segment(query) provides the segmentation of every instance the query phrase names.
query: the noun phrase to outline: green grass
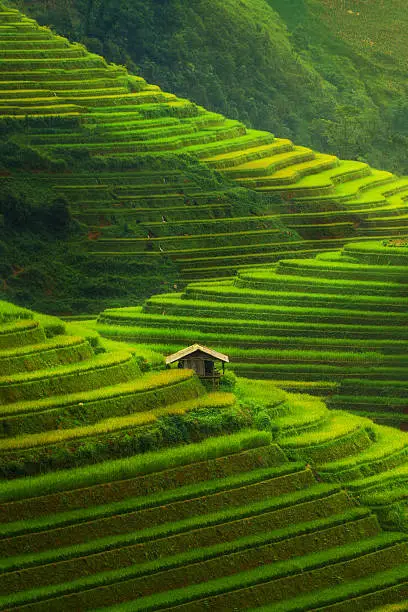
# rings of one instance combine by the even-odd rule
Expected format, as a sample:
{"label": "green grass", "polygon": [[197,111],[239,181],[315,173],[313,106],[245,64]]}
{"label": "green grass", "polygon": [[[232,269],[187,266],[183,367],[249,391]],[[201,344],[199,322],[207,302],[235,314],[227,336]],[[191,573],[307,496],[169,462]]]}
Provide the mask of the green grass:
{"label": "green grass", "polygon": [[[297,597],[285,602],[277,602],[271,606],[266,605],[252,610],[255,612],[300,612],[313,606],[334,606],[341,601],[345,604],[344,611],[354,609],[354,601],[356,597],[355,605],[359,606],[359,597],[364,603],[364,595],[371,596],[372,601],[367,603],[376,606],[380,603],[380,599],[395,598],[400,599],[398,592],[398,585],[402,586],[402,592],[406,592],[406,584],[408,577],[408,565],[404,564],[395,568],[382,572],[378,572],[366,577],[343,584],[334,586]],[[400,610],[406,610],[406,605],[398,603],[376,609],[380,612],[396,612]],[[395,586],[394,593],[390,592]]]}
{"label": "green grass", "polygon": [[136,360],[128,351],[100,354],[87,361],[69,365],[65,365],[53,368],[21,373],[0,377],[0,397],[3,403],[9,403],[40,398],[46,395],[58,395],[90,390],[105,383],[113,384],[128,381],[140,375],[140,370]]}
{"label": "green grass", "polygon": [[277,433],[277,439],[294,434],[300,435],[302,431],[319,428],[327,421],[329,414],[326,405],[318,398],[304,394],[298,394],[286,393],[287,400],[285,404],[285,411],[273,418],[272,422],[272,426]]}
{"label": "green grass", "polygon": [[[208,409],[207,426],[233,401],[231,395],[208,396],[192,374],[173,370],[141,376],[141,370],[164,365],[155,349],[171,352],[197,339],[227,352],[236,371],[271,377],[283,385],[308,385],[315,393],[337,391],[339,398],[375,396],[392,389],[399,401],[406,389],[406,291],[404,254],[393,256],[387,247],[358,248],[358,237],[379,234],[392,238],[404,228],[403,199],[407,186],[388,173],[375,172],[362,162],[344,162],[244,126],[163,91],[60,39],[24,18],[13,32],[13,13],[2,31],[4,61],[0,70],[0,114],[24,118],[24,130],[14,137],[48,159],[61,156],[59,173],[43,171],[29,180],[27,190],[35,191],[42,202],[57,195],[67,197],[77,218],[101,239],[72,246],[75,257],[87,270],[86,294],[101,305],[135,304],[142,291],[137,274],[147,275],[171,256],[180,273],[175,282],[162,273],[145,294],[187,278],[232,276],[237,267],[254,266],[284,257],[286,261],[261,272],[248,268],[230,285],[189,287],[185,293],[150,298],[142,311],[106,311],[96,326],[110,337],[100,342],[94,328],[49,319],[25,318],[25,312],[0,305],[0,360],[9,363],[0,382],[1,456],[27,461],[43,449],[53,450],[86,438],[98,439],[153,423],[159,415],[179,417],[191,409]],[[343,510],[354,504],[338,486],[312,486],[315,470],[285,476],[295,457],[318,465],[324,478],[358,482],[364,475],[374,488],[387,480],[402,482],[406,450],[405,435],[374,427],[363,419],[329,411],[319,398],[287,395],[267,381],[255,384],[239,380],[236,389],[244,421],[269,431],[248,431],[181,447],[0,484],[1,518],[11,522],[0,533],[27,538],[32,552],[10,555],[2,567],[27,572],[26,592],[4,601],[4,607],[42,601],[82,591],[80,598],[63,601],[67,610],[83,600],[99,607],[101,600],[91,601],[94,587],[118,588],[124,599],[135,597],[129,581],[150,577],[143,588],[167,586],[162,571],[174,586],[186,566],[206,584],[187,586],[179,601],[177,591],[128,605],[155,609],[173,604],[185,609],[194,598],[208,597],[209,605],[240,608],[258,605],[257,599],[223,599],[223,594],[288,576],[287,589],[271,591],[271,597],[291,597],[301,592],[304,569],[314,589],[323,591],[333,564],[339,570],[335,580],[347,580],[354,569],[356,580],[384,562],[386,568],[402,560],[401,534],[379,535],[376,540],[364,541],[366,522],[343,538],[358,538],[353,551],[335,546]],[[315,533],[323,549],[311,556],[298,538],[295,550],[299,555],[282,566],[263,556],[272,536],[263,534],[268,516],[274,528],[282,528],[277,541],[283,554],[285,538],[297,537],[307,528],[300,523],[324,516]],[[173,560],[159,559],[126,568],[114,563],[142,543],[145,551],[154,550],[154,540],[170,537],[181,537],[189,550],[177,549]],[[36,290],[50,302],[59,303],[57,293],[69,280],[63,275]],[[356,249],[333,258],[304,259],[324,250],[341,248],[347,238]],[[248,547],[248,559],[267,560],[263,567],[239,574]],[[75,352],[69,342],[83,344],[85,339],[98,355]],[[207,529],[213,539],[207,547],[190,543]],[[4,287],[25,286],[13,267]],[[222,174],[212,174],[197,162],[201,157]],[[223,576],[221,567],[230,561],[236,576]],[[64,546],[52,540],[54,530],[64,532]],[[4,119],[4,129],[16,128],[21,120]],[[45,582],[59,581],[31,594],[28,590]],[[93,575],[77,581],[88,562]],[[376,524],[364,508],[354,513]],[[236,185],[249,185],[262,194],[250,193]],[[129,348],[114,341],[134,338]],[[336,530],[331,535],[321,533],[330,523]],[[354,376],[348,385],[336,385],[346,376]],[[66,300],[68,313],[77,298],[73,296]],[[70,114],[82,115],[81,123],[69,119]],[[78,337],[64,344],[63,333]],[[173,420],[175,438],[181,422]],[[12,571],[6,581],[20,580]],[[46,356],[48,346],[59,354]],[[30,517],[16,524],[15,516]],[[250,534],[252,519],[258,531]],[[156,235],[147,243],[148,230]],[[299,491],[286,491],[288,483]]]}
{"label": "green grass", "polygon": [[20,402],[14,402],[10,404],[2,406],[0,410],[3,417],[8,415],[13,416],[21,413],[26,415],[31,412],[35,413],[45,411],[56,407],[61,409],[65,406],[72,406],[81,403],[85,405],[96,401],[108,400],[112,398],[151,391],[164,387],[178,384],[188,380],[193,376],[193,372],[189,370],[180,371],[172,370],[173,371],[154,372],[143,377],[139,377],[134,380],[116,385],[105,385],[90,391],[67,394]]}
{"label": "green grass", "polygon": [[[321,426],[317,431],[301,433],[290,437],[280,438],[280,444],[286,448],[307,449],[311,446],[322,445],[359,430],[363,428],[364,426],[368,428],[372,423],[367,419],[363,419],[357,416],[351,415],[345,412],[335,411],[330,411],[330,415],[325,424]],[[302,395],[298,398],[301,402]]]}
{"label": "green grass", "polygon": [[378,538],[370,539],[359,545],[354,544],[327,551],[306,556],[291,562],[279,563],[259,568],[255,570],[240,573],[232,577],[215,579],[204,584],[194,585],[185,588],[151,596],[125,604],[111,607],[110,610],[142,610],[146,611],[155,610],[204,598],[219,595],[240,589],[245,589],[257,584],[275,580],[282,576],[295,575],[303,571],[310,571],[331,563],[339,563],[349,561],[359,555],[363,555],[381,549],[381,541],[385,548],[405,539],[402,534],[395,535],[388,534]]}
{"label": "green grass", "polygon": [[0,369],[3,375],[10,375],[27,370],[41,369],[45,367],[51,367],[88,359],[92,357],[92,350],[89,344],[82,337],[66,336],[67,337],[59,336],[53,341],[38,345],[31,345],[17,349],[0,352]]}
{"label": "green grass", "polygon": [[181,415],[192,410],[203,408],[215,408],[220,409],[233,404],[234,396],[230,393],[212,393],[198,398],[180,402],[159,408],[153,408],[147,411],[125,416],[106,419],[94,424],[75,428],[22,436],[0,440],[0,454],[12,450],[19,450],[58,443],[85,437],[96,436],[148,424],[156,421],[158,417],[168,414],[176,414]]}
{"label": "green grass", "polygon": [[[169,578],[175,573],[170,570],[182,567],[187,564],[194,563],[207,565],[209,570],[211,566],[211,560],[214,559],[216,564],[224,563],[223,557],[228,555],[225,563],[229,563],[229,573],[240,557],[240,553],[244,554],[249,562],[251,549],[253,554],[264,553],[269,549],[277,548],[283,557],[286,543],[285,539],[299,538],[307,550],[307,535],[312,534],[316,546],[320,531],[325,535],[335,537],[338,533],[336,528],[340,521],[339,515],[323,520],[312,521],[291,527],[257,535],[240,538],[229,543],[218,544],[158,560],[140,564],[140,565],[95,575],[90,578],[85,578],[61,585],[47,587],[10,598],[12,604],[38,600],[47,597],[66,595],[70,593],[79,594],[85,589],[105,587],[118,581],[122,582],[144,576],[145,581],[159,571],[170,571]],[[357,509],[341,515],[343,522],[362,519],[365,513]],[[349,531],[353,537],[352,526],[351,525]],[[67,601],[67,605],[72,605],[73,601]],[[313,539],[309,538],[309,547]],[[259,552],[257,547],[262,547]],[[169,580],[166,584],[170,586]]]}
{"label": "green grass", "polygon": [[375,436],[373,443],[365,450],[353,456],[328,463],[322,464],[319,470],[324,479],[331,480],[338,482],[358,479],[364,476],[370,476],[387,470],[405,463],[408,441],[407,435],[403,432],[399,432],[390,427],[372,425],[372,429]]}
{"label": "green grass", "polygon": [[27,309],[23,308],[2,300],[0,303],[0,323],[2,324],[10,320],[19,319],[33,319],[33,313]]}
{"label": "green grass", "polygon": [[259,447],[269,444],[272,436],[267,432],[245,431],[225,437],[211,439],[195,444],[191,444],[184,448],[172,449],[155,453],[151,453],[122,460],[109,461],[102,464],[74,470],[61,471],[57,473],[24,480],[20,482],[0,483],[0,498],[3,503],[14,500],[47,495],[52,493],[84,487],[133,477],[137,474],[147,474],[174,467],[240,452],[246,449]]}
{"label": "green grass", "polygon": [[[283,477],[293,475],[301,476],[304,466],[303,462],[299,463],[291,462],[281,466],[261,469],[257,469],[214,480],[209,480],[179,487],[146,496],[128,498],[123,501],[69,511],[48,515],[43,518],[28,519],[0,525],[0,534],[2,538],[34,533],[67,526],[83,523],[89,520],[96,520],[111,517],[162,504],[215,493],[219,491],[245,486],[268,479],[284,479],[276,482],[276,490],[282,492],[279,484],[292,481]],[[296,478],[293,478],[293,483],[297,482]]]}
{"label": "green grass", "polygon": [[[98,553],[107,550],[137,543],[148,541],[153,538],[166,537],[185,531],[228,522],[271,512],[286,510],[288,518],[285,522],[287,527],[290,523],[289,516],[294,513],[297,517],[297,522],[307,521],[312,514],[312,504],[316,507],[320,504],[324,506],[326,499],[333,509],[338,505],[342,512],[348,506],[343,494],[336,486],[323,484],[308,489],[286,494],[260,501],[254,501],[244,497],[244,505],[242,495],[238,498],[235,493],[236,503],[222,510],[216,505],[217,497],[213,499],[215,508],[211,513],[211,505],[206,501],[199,515],[189,515],[182,520],[175,518],[177,507],[165,508],[171,515],[171,520],[160,521],[159,513],[164,511],[159,506],[157,510],[158,522],[156,526],[152,525],[146,515],[145,528],[140,525],[139,530],[119,535],[99,538],[92,541],[70,546],[57,548],[39,553],[22,555],[2,559],[0,566],[1,572],[16,570]],[[281,511],[275,520],[280,519],[283,525],[283,519]],[[182,502],[187,509],[188,501]]]}

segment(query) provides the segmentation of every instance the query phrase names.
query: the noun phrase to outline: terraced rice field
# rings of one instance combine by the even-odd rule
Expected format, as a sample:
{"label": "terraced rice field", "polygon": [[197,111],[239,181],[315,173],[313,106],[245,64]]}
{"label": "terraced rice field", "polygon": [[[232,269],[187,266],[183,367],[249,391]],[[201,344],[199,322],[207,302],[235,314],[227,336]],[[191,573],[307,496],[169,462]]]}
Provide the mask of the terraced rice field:
{"label": "terraced rice field", "polygon": [[[0,308],[0,407],[1,418],[0,439],[0,474],[5,478],[38,473],[67,466],[91,463],[98,457],[113,458],[149,448],[149,435],[153,440],[156,433],[155,426],[160,418],[170,414],[182,415],[194,409],[228,407],[233,401],[231,394],[205,394],[204,389],[192,371],[176,371],[154,370],[142,374],[141,368],[146,370],[146,363],[143,353],[136,355],[132,349],[115,343],[107,349],[93,332],[84,332],[73,324],[64,325],[59,319],[37,316],[22,309],[12,309],[2,301]],[[163,369],[163,363],[159,357],[158,362]]]}
{"label": "terraced rice field", "polygon": [[[3,7],[0,13],[0,121],[25,121],[25,134],[13,136],[52,158],[69,160],[68,172],[35,174],[37,179],[68,199],[75,217],[89,227],[87,246],[95,263],[109,261],[119,270],[133,261],[146,264],[169,257],[176,262],[183,281],[230,277],[239,269],[294,257],[312,257],[317,253],[342,247],[348,240],[395,237],[406,233],[408,180],[371,168],[362,162],[338,160],[335,156],[318,153],[266,132],[248,129],[240,122],[231,120],[168,93],[119,67],[107,63],[78,44],[72,44],[14,10]],[[83,159],[94,165],[87,171]],[[215,179],[208,169],[220,172]]]}
{"label": "terraced rice field", "polygon": [[153,296],[141,307],[105,310],[99,317],[97,328],[104,336],[149,345],[166,355],[189,345],[191,339],[216,348],[230,356],[232,369],[240,376],[269,379],[284,389],[303,391],[329,397],[331,406],[353,411],[381,422],[407,427],[407,363],[408,249],[402,246],[386,246],[381,242],[360,242],[350,242],[343,250],[319,255],[314,259],[299,259],[281,260],[276,265],[241,270],[233,281],[191,283],[181,292]]}
{"label": "terraced rice field", "polygon": [[[77,219],[88,225],[89,250],[95,262],[108,260],[111,267],[170,256],[177,263],[183,280],[195,280],[182,292],[153,297],[142,308],[112,309],[101,314],[97,327],[110,341],[90,329],[0,302],[0,610],[58,611],[63,610],[232,610],[367,610],[408,599],[407,434],[370,422],[364,415],[375,415],[378,421],[406,423],[407,250],[375,242],[406,233],[408,180],[369,168],[365,163],[340,160],[254,130],[164,92],[62,38],[0,3],[0,122],[25,125],[24,142],[51,157],[70,161],[69,171],[34,175],[68,200]],[[188,345],[193,339],[225,349],[237,373],[254,379],[240,378],[234,392],[207,392],[191,370],[163,369],[163,361],[150,347],[166,353]],[[318,396],[331,396],[331,412]]]}
{"label": "terraced rice field", "polygon": [[[239,380],[234,394],[222,392],[206,394],[191,370],[155,370],[142,374],[147,364],[126,344],[119,352],[99,352],[118,345],[102,341],[84,327],[67,324],[0,302],[0,359],[9,372],[0,379],[0,407],[3,431],[0,440],[0,610],[52,611],[57,610],[229,610],[233,609],[312,610],[368,610],[377,605],[400,601],[408,595],[408,536],[405,523],[391,521],[398,508],[404,507],[407,473],[408,435],[340,411],[330,411],[319,398],[286,393],[266,381]],[[128,446],[160,415],[184,415],[200,408],[213,416],[234,404],[252,418],[252,428],[143,454],[147,447]],[[97,436],[97,455],[89,456],[89,442]],[[380,506],[381,494],[392,491],[392,497]],[[109,436],[111,452],[104,451],[104,437]]]}

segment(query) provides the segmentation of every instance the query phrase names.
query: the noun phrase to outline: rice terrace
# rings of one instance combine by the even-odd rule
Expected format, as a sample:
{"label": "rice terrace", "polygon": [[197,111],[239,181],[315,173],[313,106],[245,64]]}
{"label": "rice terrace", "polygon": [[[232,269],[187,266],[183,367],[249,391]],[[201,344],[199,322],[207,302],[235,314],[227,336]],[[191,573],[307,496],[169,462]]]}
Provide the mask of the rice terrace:
{"label": "rice terrace", "polygon": [[[402,3],[315,0],[203,0],[197,3],[120,0],[112,8],[106,0],[62,3],[0,0],[0,610],[28,612],[126,611],[389,612],[408,610],[408,246],[407,81],[400,48],[408,43],[403,31],[408,11]],[[274,91],[243,100],[251,74],[241,49],[253,55]],[[225,71],[223,83],[214,63],[205,73],[194,40],[208,61],[207,36],[213,37],[220,66]],[[234,80],[236,64],[242,68],[242,91]],[[128,28],[135,28],[145,41],[127,38]],[[174,94],[161,86],[174,77]],[[399,22],[392,46],[386,43]]]}

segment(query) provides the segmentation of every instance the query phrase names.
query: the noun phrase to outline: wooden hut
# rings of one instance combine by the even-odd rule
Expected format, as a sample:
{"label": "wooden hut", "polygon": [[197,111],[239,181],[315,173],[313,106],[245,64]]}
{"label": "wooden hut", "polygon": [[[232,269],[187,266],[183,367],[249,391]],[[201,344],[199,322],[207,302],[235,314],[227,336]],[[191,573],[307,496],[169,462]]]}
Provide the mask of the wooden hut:
{"label": "wooden hut", "polygon": [[[218,386],[220,376],[224,373],[225,363],[229,363],[229,358],[228,356],[196,343],[190,346],[166,357],[166,366],[178,361],[178,368],[184,368],[193,369],[201,380],[211,382],[214,387]],[[222,363],[222,373],[214,368],[216,360]]]}

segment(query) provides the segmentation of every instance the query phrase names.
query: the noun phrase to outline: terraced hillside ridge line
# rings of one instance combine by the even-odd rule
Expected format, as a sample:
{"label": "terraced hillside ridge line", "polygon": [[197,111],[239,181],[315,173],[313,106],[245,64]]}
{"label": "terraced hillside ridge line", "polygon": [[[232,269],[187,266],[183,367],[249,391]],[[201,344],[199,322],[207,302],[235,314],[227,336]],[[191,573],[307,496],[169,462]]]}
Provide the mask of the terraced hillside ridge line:
{"label": "terraced hillside ridge line", "polygon": [[406,381],[408,376],[407,348],[408,276],[407,272],[408,248],[402,240],[350,242],[342,250],[319,255],[314,259],[283,259],[273,266],[241,270],[233,281],[191,283],[181,292],[152,296],[143,306],[106,310],[98,317],[97,328],[102,335],[124,341],[135,341],[149,345],[166,355],[182,349],[191,337],[230,355],[231,369],[241,376],[271,380],[284,389],[330,396],[330,406],[373,418],[379,422],[407,427]]}
{"label": "terraced hillside ridge line", "polygon": [[[168,444],[170,433],[164,427],[165,418],[181,418],[191,412],[203,410],[232,410],[236,398],[230,393],[220,392],[206,395],[200,382],[192,370],[152,371],[142,375],[141,368],[150,367],[143,355],[130,348],[116,342],[104,344],[95,332],[74,324],[66,324],[53,317],[45,317],[0,301],[0,444],[0,478],[10,478],[92,463],[98,458],[112,459]],[[162,367],[160,358],[157,363]]]}
{"label": "terraced hillside ridge line", "polygon": [[[366,506],[357,503],[349,489],[363,492],[369,505],[376,498],[369,492],[387,479],[398,478],[406,466],[406,454],[401,467],[386,467],[395,455],[408,445],[407,434],[400,433],[398,442],[390,440],[390,431],[363,418],[328,410],[319,399],[279,392],[274,401],[270,382],[241,380],[236,389],[241,402],[256,400],[258,408],[268,409],[274,424],[274,445],[266,432],[244,432],[164,453],[151,453],[114,470],[98,465],[0,485],[2,502],[0,609],[29,609],[37,611],[109,609],[116,610],[177,608],[192,609],[230,609],[231,600],[238,609],[253,609],[255,604],[295,611],[300,601],[341,606],[352,598],[388,604],[400,598],[407,585],[406,564],[408,534],[392,529],[384,533],[375,514]],[[351,475],[352,481],[329,484],[321,482],[337,463],[371,470],[373,476]],[[300,461],[287,459],[299,452]]]}
{"label": "terraced hillside ridge line", "polygon": [[[341,607],[351,592],[353,598],[390,603],[406,589],[407,528],[397,512],[404,499],[408,452],[408,434],[378,425],[363,417],[328,408],[320,398],[282,391],[266,380],[238,379],[233,391],[206,392],[192,370],[159,369],[163,362],[145,348],[100,338],[88,323],[68,323],[0,303],[1,336],[11,342],[0,349],[0,361],[9,372],[1,378],[0,497],[0,609],[40,611],[110,609],[232,609],[247,609],[262,605],[293,606],[300,597]],[[31,330],[43,335],[33,341]]]}
{"label": "terraced hillside ridge line", "polygon": [[[371,168],[366,164],[316,152],[266,132],[248,129],[243,125],[167,92],[87,51],[82,45],[72,44],[14,10],[5,8],[0,14],[0,121],[7,126],[10,142],[29,146],[52,165],[52,172],[44,170],[29,177],[36,187],[68,200],[74,217],[89,228],[85,241],[90,261],[80,273],[92,276],[95,269],[104,269],[109,258],[109,292],[117,296],[126,294],[117,278],[144,269],[156,270],[169,261],[174,262],[181,282],[232,276],[238,269],[276,262],[281,258],[308,257],[343,246],[347,241],[395,237],[406,234],[407,211],[405,202],[408,180]],[[20,179],[13,171],[3,183]]]}

